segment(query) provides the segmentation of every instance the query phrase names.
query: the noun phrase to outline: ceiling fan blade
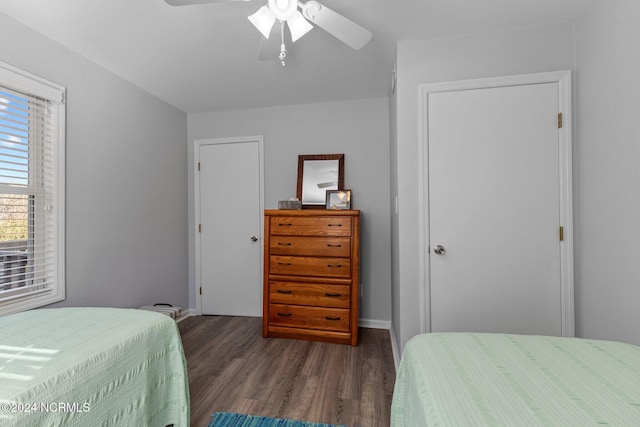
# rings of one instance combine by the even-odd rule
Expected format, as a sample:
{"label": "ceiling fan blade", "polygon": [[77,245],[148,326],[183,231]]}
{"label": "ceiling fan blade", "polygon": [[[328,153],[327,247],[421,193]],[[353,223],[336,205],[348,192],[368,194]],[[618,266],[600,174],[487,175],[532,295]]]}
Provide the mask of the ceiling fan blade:
{"label": "ceiling fan blade", "polygon": [[337,181],[334,181],[330,182],[318,183],[317,186],[319,188],[337,187],[338,183]]}
{"label": "ceiling fan blade", "polygon": [[314,0],[311,0],[304,4],[299,2],[304,17],[312,23],[323,29],[354,49],[358,50],[367,44],[372,37],[372,33],[359,25]]}
{"label": "ceiling fan blade", "polygon": [[252,0],[165,0],[165,2],[172,6],[183,6],[200,4],[204,4],[222,2],[248,1]]}

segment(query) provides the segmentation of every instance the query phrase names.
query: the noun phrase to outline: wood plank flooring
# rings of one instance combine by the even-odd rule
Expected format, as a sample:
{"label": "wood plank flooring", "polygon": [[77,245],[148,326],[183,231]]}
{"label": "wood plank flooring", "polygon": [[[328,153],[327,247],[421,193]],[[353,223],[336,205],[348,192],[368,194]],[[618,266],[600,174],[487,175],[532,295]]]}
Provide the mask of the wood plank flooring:
{"label": "wood plank flooring", "polygon": [[340,424],[356,427],[389,427],[391,401],[395,380],[395,371],[388,330],[360,328],[359,346],[355,347],[344,345],[285,339],[263,338],[261,334],[261,318],[218,316],[198,316],[185,319],[179,325],[188,366],[191,398],[191,426],[206,427],[212,414],[218,411],[224,411],[325,423]]}

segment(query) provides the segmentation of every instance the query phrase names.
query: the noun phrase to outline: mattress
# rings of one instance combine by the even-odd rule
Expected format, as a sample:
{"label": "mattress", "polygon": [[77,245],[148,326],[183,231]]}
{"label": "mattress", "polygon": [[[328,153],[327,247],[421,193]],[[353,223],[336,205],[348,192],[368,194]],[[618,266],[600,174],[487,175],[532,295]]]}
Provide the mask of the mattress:
{"label": "mattress", "polygon": [[571,338],[498,334],[444,333],[432,333],[415,337],[407,343],[398,369],[392,405],[391,427],[472,426],[577,426],[604,425],[625,427],[640,426],[640,347],[624,343]]}
{"label": "mattress", "polygon": [[97,426],[106,425],[129,426],[189,426],[189,396],[186,363],[180,338],[175,321],[163,314],[131,309],[97,308],[60,308],[34,310],[0,318],[0,426]]}

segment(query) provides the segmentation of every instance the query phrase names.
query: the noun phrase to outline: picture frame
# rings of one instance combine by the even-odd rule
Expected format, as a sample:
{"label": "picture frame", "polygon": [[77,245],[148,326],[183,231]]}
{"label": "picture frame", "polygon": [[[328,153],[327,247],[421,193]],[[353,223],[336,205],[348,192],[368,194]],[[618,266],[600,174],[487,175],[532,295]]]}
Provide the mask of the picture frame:
{"label": "picture frame", "polygon": [[326,199],[325,208],[328,210],[351,210],[351,190],[326,190]]}
{"label": "picture frame", "polygon": [[326,202],[326,190],[339,190],[344,188],[344,154],[315,154],[313,155],[298,155],[298,167],[297,188],[296,197],[302,202],[302,209],[324,209]]}

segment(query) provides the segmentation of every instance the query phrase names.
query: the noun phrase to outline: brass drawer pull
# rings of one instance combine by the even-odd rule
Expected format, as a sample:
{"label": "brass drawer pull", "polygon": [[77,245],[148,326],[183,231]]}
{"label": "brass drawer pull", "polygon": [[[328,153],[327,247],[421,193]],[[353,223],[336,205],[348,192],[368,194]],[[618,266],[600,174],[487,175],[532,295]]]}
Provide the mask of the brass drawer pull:
{"label": "brass drawer pull", "polygon": [[292,223],[278,223],[278,226],[292,226]]}
{"label": "brass drawer pull", "polygon": [[277,315],[283,317],[288,317],[292,316],[292,313],[285,313],[277,312]]}
{"label": "brass drawer pull", "polygon": [[286,243],[278,242],[278,245],[283,246],[290,246],[293,244],[291,243]]}
{"label": "brass drawer pull", "polygon": [[339,317],[332,317],[326,316],[325,319],[331,321],[338,321],[342,319]]}
{"label": "brass drawer pull", "polygon": [[341,224],[328,224],[329,227],[335,226],[340,227],[343,225]]}
{"label": "brass drawer pull", "polygon": [[292,294],[292,291],[290,290],[285,290],[279,289],[278,288],[277,293],[286,294]]}
{"label": "brass drawer pull", "polygon": [[324,294],[328,297],[341,297],[342,294],[336,293],[328,293],[328,292]]}
{"label": "brass drawer pull", "polygon": [[291,266],[292,264],[293,263],[288,263],[278,262],[279,265],[286,266]]}
{"label": "brass drawer pull", "polygon": [[327,244],[327,247],[340,247],[343,245],[339,244]]}
{"label": "brass drawer pull", "polygon": [[341,265],[337,265],[327,264],[327,267],[332,268],[340,268],[343,266]]}

